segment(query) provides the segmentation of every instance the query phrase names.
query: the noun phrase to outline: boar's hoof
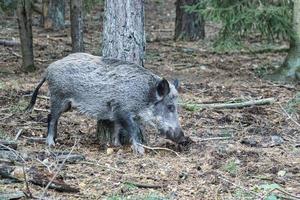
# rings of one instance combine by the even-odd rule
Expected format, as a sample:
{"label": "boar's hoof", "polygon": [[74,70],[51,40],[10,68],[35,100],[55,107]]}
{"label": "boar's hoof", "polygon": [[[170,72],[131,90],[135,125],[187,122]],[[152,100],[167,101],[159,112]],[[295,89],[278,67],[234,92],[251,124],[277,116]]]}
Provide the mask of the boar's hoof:
{"label": "boar's hoof", "polygon": [[131,148],[132,148],[135,154],[144,155],[145,151],[144,148],[136,143],[134,144],[133,144]]}
{"label": "boar's hoof", "polygon": [[49,146],[55,146],[55,143],[53,138],[49,137],[47,137],[46,142],[48,145]]}

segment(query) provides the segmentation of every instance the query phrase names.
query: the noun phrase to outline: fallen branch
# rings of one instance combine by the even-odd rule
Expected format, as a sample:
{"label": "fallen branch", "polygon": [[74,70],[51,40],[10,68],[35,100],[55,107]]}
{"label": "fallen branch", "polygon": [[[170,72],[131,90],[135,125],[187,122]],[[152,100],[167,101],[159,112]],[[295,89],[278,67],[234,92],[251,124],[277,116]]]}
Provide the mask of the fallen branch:
{"label": "fallen branch", "polygon": [[21,136],[26,139],[27,142],[32,143],[41,143],[39,144],[44,143],[45,143],[46,139],[47,138],[35,137],[31,137]]}
{"label": "fallen branch", "polygon": [[1,193],[0,195],[0,199],[20,199],[24,197],[24,198],[26,197],[24,193],[21,191],[6,191],[5,193]]}
{"label": "fallen branch", "polygon": [[215,140],[227,140],[233,138],[231,137],[219,137],[205,138],[192,137],[190,138],[194,141],[201,142]]}
{"label": "fallen branch", "polygon": [[0,45],[7,46],[20,46],[20,42],[12,40],[0,40]]}
{"label": "fallen branch", "polygon": [[[67,155],[61,164],[57,169],[56,172],[48,183],[44,189],[42,194],[39,199],[42,200],[44,197],[49,187],[52,185],[53,188],[53,184],[52,183],[58,174],[61,170],[65,163],[68,158],[68,157]],[[72,153],[74,149],[77,144],[77,142],[79,141],[75,140],[74,144],[71,150],[68,155],[72,155],[70,154]],[[73,193],[73,191],[75,192],[79,192],[76,190],[71,190]],[[69,187],[68,189],[70,189]]]}
{"label": "fallen branch", "polygon": [[[8,150],[12,149],[15,150],[17,149],[17,145],[18,145],[15,141],[1,140],[0,138],[0,143],[1,147],[0,145],[0,150],[4,150],[2,149],[6,150],[4,149]],[[6,148],[8,147],[11,149]]]}
{"label": "fallen branch", "polygon": [[173,150],[168,148],[158,147],[151,147],[141,144],[138,143],[138,145],[143,147],[147,149],[154,150],[152,151],[161,150],[169,151],[175,154],[180,158],[182,157],[177,153],[177,152]]}
{"label": "fallen branch", "polygon": [[143,184],[134,182],[130,182],[126,181],[122,183],[127,184],[135,186],[139,188],[151,188],[155,189],[162,188],[166,187],[166,185],[155,185]]}
{"label": "fallen branch", "polygon": [[210,109],[208,108],[215,109],[235,109],[247,107],[255,105],[267,105],[271,104],[275,102],[275,99],[273,98],[265,98],[267,99],[252,100],[243,102],[233,103],[220,103],[206,104],[188,103],[183,103],[181,104],[185,109],[193,111],[197,110],[206,109],[204,108]]}
{"label": "fallen branch", "polygon": [[19,137],[21,134],[23,130],[24,129],[19,129],[19,130],[16,135],[14,139],[16,141]]}
{"label": "fallen branch", "polygon": [[37,111],[46,112],[50,112],[50,110],[48,109],[34,108],[33,110]]}

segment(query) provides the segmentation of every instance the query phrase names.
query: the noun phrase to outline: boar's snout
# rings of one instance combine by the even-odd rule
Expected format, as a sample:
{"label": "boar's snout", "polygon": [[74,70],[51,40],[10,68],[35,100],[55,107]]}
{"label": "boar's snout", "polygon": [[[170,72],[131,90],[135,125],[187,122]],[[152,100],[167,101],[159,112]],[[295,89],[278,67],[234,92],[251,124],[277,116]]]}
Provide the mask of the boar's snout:
{"label": "boar's snout", "polygon": [[183,132],[181,128],[177,128],[174,130],[168,130],[166,134],[167,138],[179,144],[182,143],[184,143],[186,141],[186,137],[185,137]]}

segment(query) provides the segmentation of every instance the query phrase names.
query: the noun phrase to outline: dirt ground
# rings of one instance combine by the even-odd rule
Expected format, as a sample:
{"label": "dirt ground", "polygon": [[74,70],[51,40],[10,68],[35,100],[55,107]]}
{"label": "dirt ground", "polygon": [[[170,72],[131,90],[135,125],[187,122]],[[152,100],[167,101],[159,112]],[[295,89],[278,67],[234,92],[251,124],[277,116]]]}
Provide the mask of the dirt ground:
{"label": "dirt ground", "polygon": [[[17,150],[25,159],[24,166],[29,176],[30,170],[43,171],[53,176],[60,164],[52,152],[74,152],[86,158],[73,163],[66,162],[58,174],[61,180],[70,185],[79,188],[80,192],[75,193],[59,192],[49,188],[44,196],[45,199],[297,199],[300,195],[300,122],[299,85],[273,83],[267,80],[261,79],[259,75],[271,66],[281,65],[287,52],[245,53],[215,53],[211,47],[212,41],[218,29],[217,25],[206,23],[207,39],[196,42],[176,42],[172,41],[175,17],[175,9],[174,0],[166,1],[146,1],[146,21],[147,43],[145,66],[160,75],[169,79],[178,78],[181,82],[181,102],[206,103],[238,102],[253,99],[274,98],[276,102],[270,105],[254,106],[237,109],[199,109],[183,106],[180,110],[180,118],[185,134],[194,141],[189,148],[176,153],[168,150],[147,150],[146,155],[137,156],[128,148],[101,150],[95,138],[95,121],[74,111],[63,114],[60,120],[59,127],[58,145],[50,149],[42,143],[29,138],[46,137],[48,104],[48,98],[38,98],[34,111],[30,114],[22,112],[29,101],[28,95],[32,92],[48,64],[71,53],[71,44],[69,28],[57,32],[50,32],[38,27],[38,21],[36,16],[33,36],[36,64],[39,69],[36,73],[26,74],[22,72],[19,47],[0,47],[0,138],[12,140],[21,129],[21,134],[17,140],[18,144]],[[100,54],[102,23],[101,7],[97,7],[86,17],[85,46],[87,53]],[[17,23],[14,17],[1,16],[0,39],[18,39]],[[0,181],[0,193],[7,192],[26,191],[25,183],[9,183]],[[164,147],[178,151],[172,142],[151,135],[148,145],[152,147]],[[40,197],[45,189],[29,182],[30,191],[34,197]],[[47,96],[47,86],[43,86],[40,92],[41,97]],[[12,168],[20,168],[20,164],[14,163]],[[1,158],[1,165],[8,160]]]}

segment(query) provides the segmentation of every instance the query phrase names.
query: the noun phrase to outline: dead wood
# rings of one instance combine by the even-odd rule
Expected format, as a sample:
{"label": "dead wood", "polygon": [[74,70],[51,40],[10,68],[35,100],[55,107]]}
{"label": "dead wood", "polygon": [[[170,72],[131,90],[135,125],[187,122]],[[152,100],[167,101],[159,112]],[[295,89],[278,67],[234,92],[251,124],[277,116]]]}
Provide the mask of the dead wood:
{"label": "dead wood", "polygon": [[0,199],[15,199],[13,200],[24,198],[26,195],[25,196],[24,192],[20,191],[12,191],[10,192],[6,191],[5,193],[1,193],[0,195]]}
{"label": "dead wood", "polygon": [[12,183],[13,182],[21,182],[23,181],[15,177],[11,174],[13,172],[14,168],[13,166],[6,164],[0,164],[0,175],[1,179],[10,179]]}
{"label": "dead wood", "polygon": [[267,105],[271,104],[275,102],[275,99],[273,98],[265,98],[267,99],[251,100],[243,102],[231,103],[219,103],[207,104],[189,103],[183,103],[181,104],[185,109],[193,111],[197,110],[206,109],[237,109],[251,106],[258,105]]}
{"label": "dead wood", "polygon": [[155,189],[162,188],[166,187],[166,185],[155,185],[145,184],[133,182],[129,182],[127,181],[122,183],[127,184],[135,186],[139,188],[151,188]]}
{"label": "dead wood", "polygon": [[[68,158],[68,156],[67,156],[57,168],[56,172],[55,173],[50,180],[51,181],[46,181],[48,182],[45,187],[41,196],[40,195],[40,199],[43,199],[48,189],[48,188],[52,188],[58,191],[73,192],[79,192],[79,190],[78,188],[74,188],[69,186],[65,184],[61,184],[61,180],[60,182],[55,181],[56,178],[58,174],[61,170],[65,163]],[[71,150],[68,155],[69,155],[72,153],[75,147],[79,141],[75,140],[74,144]],[[44,183],[46,182],[41,182]]]}
{"label": "dead wood", "polygon": [[[0,150],[7,150],[7,149],[6,147],[8,147],[12,148],[12,149],[16,150],[18,145],[17,142],[13,141],[3,140],[0,139],[0,144],[5,145],[3,146],[0,146]],[[5,147],[4,146],[5,146],[7,146]]]}
{"label": "dead wood", "polygon": [[0,40],[0,45],[7,46],[20,46],[20,42],[13,40]]}
{"label": "dead wood", "polygon": [[54,180],[50,180],[52,175],[53,178],[54,176],[55,175],[42,171],[44,172],[38,171],[38,169],[34,167],[32,167],[29,171],[29,182],[36,185],[43,187],[49,186],[48,187],[48,188],[53,189],[60,192],[69,192],[73,193],[74,192],[79,192],[79,189],[66,184],[63,180],[57,178]]}

